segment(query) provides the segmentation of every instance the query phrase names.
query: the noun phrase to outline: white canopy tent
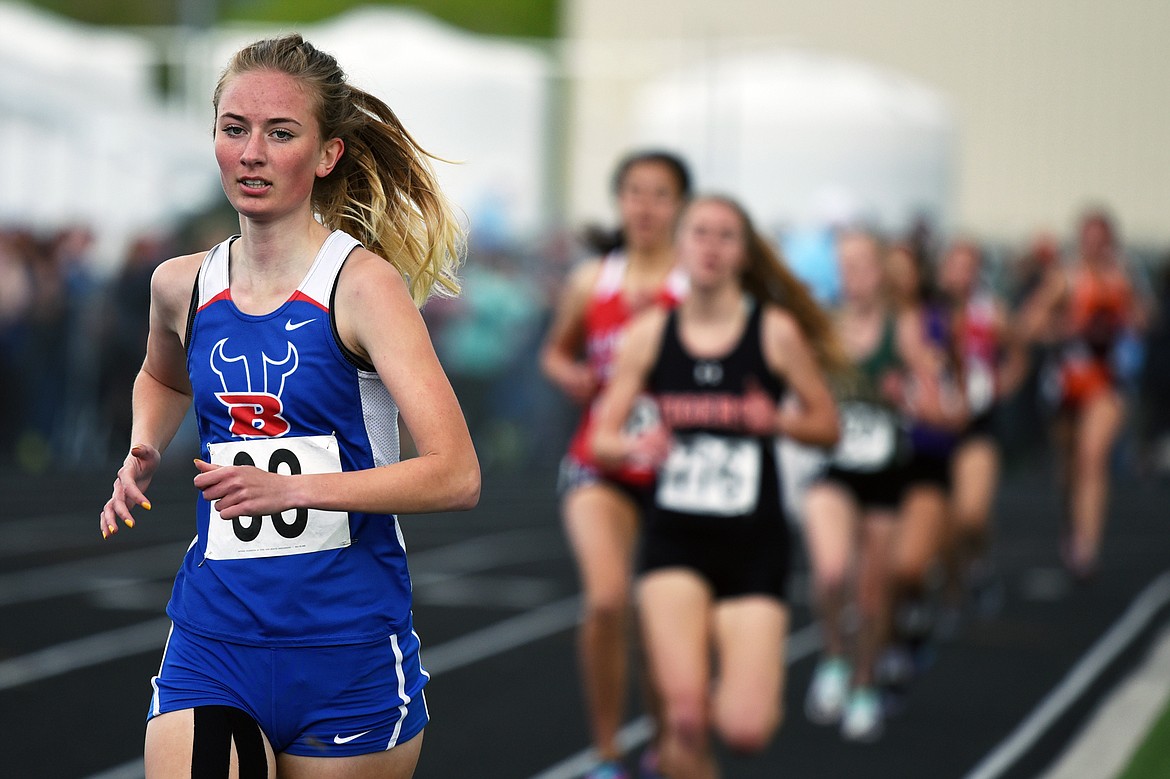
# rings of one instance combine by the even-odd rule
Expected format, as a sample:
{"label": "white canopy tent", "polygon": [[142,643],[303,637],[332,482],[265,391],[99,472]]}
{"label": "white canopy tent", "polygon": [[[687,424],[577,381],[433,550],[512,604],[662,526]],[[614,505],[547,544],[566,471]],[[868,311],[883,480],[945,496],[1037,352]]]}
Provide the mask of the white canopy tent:
{"label": "white canopy tent", "polygon": [[[20,6],[0,2],[0,141],[9,152],[7,164],[0,166],[0,222],[46,229],[80,221],[95,227],[104,264],[118,262],[121,249],[137,232],[164,229],[222,199],[211,143],[211,88],[233,51],[250,40],[287,31],[272,27],[238,28],[172,36],[184,49],[170,60],[183,62],[189,105],[165,102],[153,92],[153,70],[161,61],[157,47],[138,35],[89,27]],[[497,240],[523,237],[541,228],[546,215],[546,103],[551,65],[543,50],[521,44],[472,36],[413,12],[370,8],[357,10],[318,25],[297,28],[313,43],[337,56],[353,83],[384,99],[427,151],[458,163],[434,165],[446,192],[475,224]]]}
{"label": "white canopy tent", "polygon": [[949,213],[953,170],[954,118],[944,98],[926,87],[877,68],[804,51],[776,49],[715,58],[673,71],[646,84],[635,102],[635,126],[640,145],[661,145],[681,152],[692,162],[702,188],[725,191],[743,200],[762,227],[778,229],[861,219],[887,229],[904,229],[919,213],[945,224]]}
{"label": "white canopy tent", "polygon": [[[552,64],[547,54],[536,47],[466,33],[415,11],[373,7],[356,9],[315,26],[305,26],[297,29],[318,47],[336,56],[353,84],[386,101],[413,136],[428,152],[455,164],[435,163],[434,167],[446,193],[467,213],[475,229],[473,234],[489,230],[500,233],[492,238],[512,238],[529,235],[545,225],[549,200],[545,195],[548,141],[546,111]],[[254,30],[224,33],[215,47],[213,80],[234,51],[259,35],[271,35],[276,30]]]}
{"label": "white canopy tent", "polygon": [[202,169],[212,164],[205,134],[172,116],[152,95],[151,78],[156,55],[152,47],[137,36],[80,25],[20,5],[0,4],[0,143],[6,151],[6,163],[0,166],[0,223],[44,229],[79,222],[94,226],[103,254],[110,255],[131,232],[164,226],[186,211],[198,209],[208,198]]}

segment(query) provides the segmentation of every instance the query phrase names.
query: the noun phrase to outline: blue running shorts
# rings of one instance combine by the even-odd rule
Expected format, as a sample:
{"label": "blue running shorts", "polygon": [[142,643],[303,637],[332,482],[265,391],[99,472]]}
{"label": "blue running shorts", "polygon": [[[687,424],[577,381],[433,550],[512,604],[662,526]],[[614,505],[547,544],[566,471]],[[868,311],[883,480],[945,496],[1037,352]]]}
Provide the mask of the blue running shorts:
{"label": "blue running shorts", "polygon": [[158,674],[151,681],[154,690],[148,719],[163,713],[206,705],[227,705],[243,710],[256,720],[276,752],[311,757],[342,757],[385,751],[416,736],[430,720],[422,690],[429,676],[419,661],[419,639],[409,624],[402,632],[371,643],[313,647],[257,647],[207,638],[173,625]]}

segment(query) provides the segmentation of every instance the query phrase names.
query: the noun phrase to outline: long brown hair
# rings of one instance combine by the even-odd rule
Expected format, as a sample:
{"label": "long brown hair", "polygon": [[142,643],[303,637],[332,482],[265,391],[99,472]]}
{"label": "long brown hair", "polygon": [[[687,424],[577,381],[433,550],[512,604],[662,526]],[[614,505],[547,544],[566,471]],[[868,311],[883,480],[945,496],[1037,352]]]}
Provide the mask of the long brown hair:
{"label": "long brown hair", "polygon": [[772,303],[786,310],[793,316],[823,369],[834,372],[844,369],[850,363],[840,342],[832,317],[817,303],[804,283],[793,274],[774,245],[757,231],[749,214],[739,202],[725,195],[704,195],[693,200],[691,205],[706,202],[720,203],[734,211],[741,221],[745,241],[746,265],[741,277],[743,288],[761,304]]}
{"label": "long brown hair", "polygon": [[278,71],[298,80],[315,100],[322,139],[341,138],[345,151],[330,175],[315,181],[311,205],[324,226],[350,233],[372,251],[390,261],[405,277],[416,305],[421,306],[433,292],[456,296],[460,288],[456,273],[465,251],[465,232],[431,170],[430,160],[436,159],[413,139],[389,106],[377,98],[351,85],[334,57],[315,48],[298,34],[257,41],[236,53],[218,81],[212,101],[216,111],[228,80],[242,73],[259,70]]}

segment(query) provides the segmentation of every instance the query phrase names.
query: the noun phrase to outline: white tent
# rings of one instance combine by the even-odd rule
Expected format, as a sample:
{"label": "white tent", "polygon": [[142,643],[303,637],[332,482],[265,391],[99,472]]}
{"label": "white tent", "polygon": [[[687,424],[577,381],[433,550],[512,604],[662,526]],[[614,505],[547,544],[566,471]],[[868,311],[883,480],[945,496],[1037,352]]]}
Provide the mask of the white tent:
{"label": "white tent", "polygon": [[534,47],[472,35],[410,11],[368,8],[353,11],[307,33],[324,49],[335,53],[355,84],[382,98],[392,107],[414,137],[431,153],[459,164],[437,164],[436,170],[449,196],[465,210],[473,222],[473,241],[479,232],[484,240],[530,235],[547,224],[551,203],[545,192],[548,151],[547,105],[552,64],[546,53]]}
{"label": "white tent", "polygon": [[[413,137],[429,152],[454,164],[435,162],[434,167],[444,191],[471,219],[473,240],[511,239],[531,235],[546,224],[549,199],[545,197],[547,161],[546,104],[552,66],[546,53],[533,46],[468,34],[415,11],[365,6],[319,24],[294,28],[317,47],[336,56],[350,82],[384,100],[396,113]],[[209,95],[221,69],[236,49],[259,37],[293,31],[288,27],[238,29],[220,33],[211,53],[205,93]]]}
{"label": "white tent", "polygon": [[7,152],[7,162],[0,167],[0,223],[46,229],[77,222],[93,225],[107,256],[113,255],[132,232],[163,227],[183,212],[199,208],[208,197],[198,169],[210,163],[210,154],[200,153],[207,140],[183,122],[172,118],[152,95],[151,68],[157,58],[154,48],[137,36],[80,25],[20,5],[0,4],[0,143]]}
{"label": "white tent", "polygon": [[640,145],[661,145],[680,151],[693,163],[701,188],[725,191],[742,199],[762,226],[781,228],[833,221],[865,219],[887,229],[902,229],[921,212],[943,224],[949,215],[953,170],[954,119],[946,101],[933,91],[900,76],[869,66],[802,51],[770,50],[717,58],[677,70],[646,84],[635,103],[635,123]]}
{"label": "white tent", "polygon": [[[247,41],[288,31],[288,27],[251,27],[172,36],[184,49],[165,55],[183,64],[188,104],[166,103],[152,90],[153,72],[163,54],[139,35],[85,26],[20,6],[0,2],[0,141],[9,152],[7,164],[0,166],[0,223],[47,229],[78,221],[95,226],[106,264],[119,261],[121,247],[138,232],[164,229],[222,199],[211,143],[211,89],[232,52]],[[551,65],[545,52],[527,45],[472,36],[411,11],[362,8],[321,24],[298,28],[311,42],[336,55],[353,83],[386,100],[416,139],[433,154],[460,164],[434,166],[444,187],[484,239],[506,240],[524,237],[542,228],[546,219],[546,100]]]}

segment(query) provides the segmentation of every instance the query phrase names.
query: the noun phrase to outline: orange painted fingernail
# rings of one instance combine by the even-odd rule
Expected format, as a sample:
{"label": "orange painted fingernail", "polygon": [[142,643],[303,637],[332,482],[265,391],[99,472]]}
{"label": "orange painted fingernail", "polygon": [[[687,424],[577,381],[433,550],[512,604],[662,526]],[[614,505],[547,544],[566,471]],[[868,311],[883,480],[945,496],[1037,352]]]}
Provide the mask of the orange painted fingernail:
{"label": "orange painted fingernail", "polygon": [[144,500],[139,504],[146,510],[151,510],[152,506],[149,500]]}
{"label": "orange painted fingernail", "polygon": [[125,520],[125,523],[127,527],[133,528],[135,524],[133,518],[129,518]]}

